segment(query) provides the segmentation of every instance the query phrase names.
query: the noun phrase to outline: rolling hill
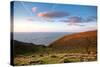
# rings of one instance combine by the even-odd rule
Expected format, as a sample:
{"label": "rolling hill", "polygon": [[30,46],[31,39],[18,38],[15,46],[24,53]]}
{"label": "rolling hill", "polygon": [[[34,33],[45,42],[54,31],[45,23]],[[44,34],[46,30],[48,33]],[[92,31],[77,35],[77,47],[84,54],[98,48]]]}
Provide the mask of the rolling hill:
{"label": "rolling hill", "polygon": [[37,52],[39,52],[45,48],[45,46],[43,45],[36,45],[32,43],[21,42],[16,40],[12,40],[13,44],[13,52],[14,56],[18,55],[22,54],[20,55],[25,54],[29,54],[33,53],[33,54]]}
{"label": "rolling hill", "polygon": [[57,50],[55,51],[60,50],[67,50],[71,51],[69,50],[78,51],[87,51],[85,52],[90,51],[96,51],[97,47],[97,31],[96,30],[94,31],[90,31],[78,33],[73,34],[69,35],[65,35],[65,36],[55,41],[48,46]]}

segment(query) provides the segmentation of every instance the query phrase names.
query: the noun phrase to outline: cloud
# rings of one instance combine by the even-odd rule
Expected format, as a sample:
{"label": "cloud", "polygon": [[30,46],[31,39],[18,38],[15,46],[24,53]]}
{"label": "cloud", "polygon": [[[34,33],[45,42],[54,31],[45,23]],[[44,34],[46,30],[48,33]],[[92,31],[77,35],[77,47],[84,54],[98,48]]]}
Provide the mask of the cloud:
{"label": "cloud", "polygon": [[67,25],[73,25],[80,26],[84,26],[79,24],[79,23],[83,22],[83,19],[80,17],[76,16],[72,16],[70,17],[69,17],[63,20],[60,20],[60,22],[64,22],[69,24]]}
{"label": "cloud", "polygon": [[81,21],[84,20],[80,17],[74,16],[73,17],[69,17],[68,20],[68,22],[75,23],[83,22]]}
{"label": "cloud", "polygon": [[29,17],[25,20],[32,22],[38,21],[41,22],[55,22],[55,20],[54,19],[46,18],[34,17]]}
{"label": "cloud", "polygon": [[38,7],[32,7],[32,12],[36,12],[37,8]]}
{"label": "cloud", "polygon": [[74,24],[75,23],[85,23],[92,22],[96,22],[97,21],[97,17],[93,16],[91,16],[84,18],[76,16],[72,16],[72,17],[67,18],[63,20],[59,20],[60,22],[64,22],[68,23],[66,22]]}
{"label": "cloud", "polygon": [[85,24],[90,23],[88,24],[92,23],[95,23],[97,20],[97,18],[93,16],[91,16],[87,18],[84,19],[84,18],[76,16],[71,16],[73,17],[70,17],[65,20],[61,20],[61,22],[65,22],[69,24],[68,25],[74,26],[72,25],[77,26],[87,26],[83,24],[87,23]]}
{"label": "cloud", "polygon": [[97,17],[93,16],[89,16],[86,20],[86,22],[92,22],[97,21]]}
{"label": "cloud", "polygon": [[74,23],[78,23],[83,22],[83,18],[76,16],[71,16],[73,17],[69,17],[63,20],[59,20],[59,21],[64,22]]}
{"label": "cloud", "polygon": [[61,18],[62,17],[69,16],[69,13],[65,12],[51,11],[53,12],[41,12],[37,14],[38,17],[51,18]]}

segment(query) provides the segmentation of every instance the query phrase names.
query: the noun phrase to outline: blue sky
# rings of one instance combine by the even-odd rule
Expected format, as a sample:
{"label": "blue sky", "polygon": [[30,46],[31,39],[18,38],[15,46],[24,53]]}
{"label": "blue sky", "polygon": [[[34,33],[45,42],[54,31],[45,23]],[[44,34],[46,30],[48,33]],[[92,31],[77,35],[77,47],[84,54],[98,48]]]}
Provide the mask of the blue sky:
{"label": "blue sky", "polygon": [[14,19],[14,32],[77,32],[93,30],[97,28],[97,24],[96,26],[97,20],[97,7],[95,6],[89,6],[77,5],[65,4],[61,4],[45,3],[29,2],[25,2],[15,1],[14,4],[14,17],[13,15]]}

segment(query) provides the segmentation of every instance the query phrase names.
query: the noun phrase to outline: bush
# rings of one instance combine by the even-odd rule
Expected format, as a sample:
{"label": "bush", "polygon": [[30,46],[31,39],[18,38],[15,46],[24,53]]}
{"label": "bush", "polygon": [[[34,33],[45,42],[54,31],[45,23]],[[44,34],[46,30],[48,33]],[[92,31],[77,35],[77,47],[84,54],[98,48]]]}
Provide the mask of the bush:
{"label": "bush", "polygon": [[88,58],[88,61],[96,61],[96,59],[94,58]]}
{"label": "bush", "polygon": [[40,57],[43,57],[43,55],[40,55]]}
{"label": "bush", "polygon": [[40,60],[39,64],[45,64],[45,62],[41,60]]}
{"label": "bush", "polygon": [[50,56],[53,58],[57,58],[57,56],[55,55]]}
{"label": "bush", "polygon": [[31,57],[36,57],[34,55]]}
{"label": "bush", "polygon": [[64,63],[70,63],[71,61],[67,59],[64,59]]}
{"label": "bush", "polygon": [[37,60],[35,61],[31,61],[28,63],[33,64],[45,64],[45,62],[41,60]]}

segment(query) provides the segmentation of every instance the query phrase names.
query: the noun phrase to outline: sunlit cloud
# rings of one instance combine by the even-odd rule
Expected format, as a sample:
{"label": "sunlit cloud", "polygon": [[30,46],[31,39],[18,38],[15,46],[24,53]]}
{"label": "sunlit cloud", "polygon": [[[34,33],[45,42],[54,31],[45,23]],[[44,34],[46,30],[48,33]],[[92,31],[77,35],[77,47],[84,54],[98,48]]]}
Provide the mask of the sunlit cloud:
{"label": "sunlit cloud", "polygon": [[51,11],[53,12],[41,12],[37,14],[38,17],[42,17],[49,18],[59,18],[67,16],[69,16],[69,13],[65,12],[55,11]]}

